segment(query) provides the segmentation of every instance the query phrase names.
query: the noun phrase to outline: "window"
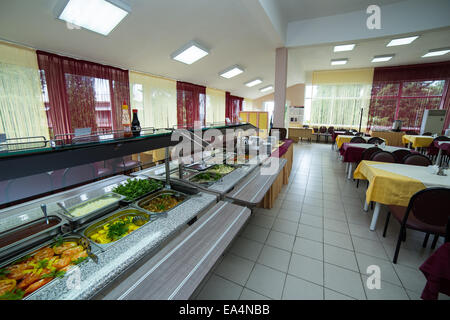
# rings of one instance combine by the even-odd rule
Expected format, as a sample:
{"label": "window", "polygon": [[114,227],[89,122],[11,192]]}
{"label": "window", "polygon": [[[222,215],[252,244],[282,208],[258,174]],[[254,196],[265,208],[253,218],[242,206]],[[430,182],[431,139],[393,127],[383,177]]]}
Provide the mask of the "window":
{"label": "window", "polygon": [[366,127],[368,119],[368,108],[370,100],[370,92],[371,86],[367,84],[341,84],[337,85],[327,84],[321,85],[313,85],[311,89],[310,101],[306,101],[310,98],[305,99],[306,114],[305,117],[310,119],[310,124],[319,126],[350,127],[358,128],[361,116],[361,108],[363,108],[362,127]]}
{"label": "window", "polygon": [[442,108],[444,88],[446,84],[444,80],[428,80],[426,81],[411,81],[379,82],[374,85],[372,91],[371,108],[372,112],[371,116],[372,128],[387,129],[391,127],[394,120],[402,120],[402,128],[406,130],[420,130],[424,110],[429,109],[438,109]]}

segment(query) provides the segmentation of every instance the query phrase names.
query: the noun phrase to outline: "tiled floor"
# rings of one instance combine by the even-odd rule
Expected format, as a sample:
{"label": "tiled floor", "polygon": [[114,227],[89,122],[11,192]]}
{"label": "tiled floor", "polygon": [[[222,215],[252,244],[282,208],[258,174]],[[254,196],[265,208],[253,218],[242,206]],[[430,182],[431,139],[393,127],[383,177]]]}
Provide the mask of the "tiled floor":
{"label": "tiled floor", "polygon": [[[337,153],[330,148],[330,144],[300,143],[294,146],[294,162],[289,185],[284,187],[273,209],[256,209],[249,221],[207,280],[198,291],[197,299],[324,299],[328,300],[355,299],[419,299],[425,284],[425,278],[418,268],[432,252],[430,248],[431,241],[426,249],[422,248],[423,234],[407,231],[407,241],[402,244],[397,265],[391,263],[399,227],[395,221],[391,221],[386,238],[381,237],[385,219],[386,209],[380,215],[376,232],[368,231],[372,212],[366,213],[362,210],[365,194],[365,182],[356,189],[356,183],[345,178],[345,165],[337,159]],[[366,268],[371,265],[378,265],[381,271],[381,289],[368,289]],[[439,299],[450,299],[441,295]]]}

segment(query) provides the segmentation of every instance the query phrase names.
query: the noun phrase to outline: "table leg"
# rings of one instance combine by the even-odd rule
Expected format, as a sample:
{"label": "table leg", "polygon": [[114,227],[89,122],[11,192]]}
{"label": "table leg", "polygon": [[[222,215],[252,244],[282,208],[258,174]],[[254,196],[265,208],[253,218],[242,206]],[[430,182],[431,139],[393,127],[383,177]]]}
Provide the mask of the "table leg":
{"label": "table leg", "polygon": [[353,163],[349,163],[349,167],[347,179],[350,180],[351,180],[352,176],[352,172],[353,168],[352,167]]}
{"label": "table leg", "polygon": [[442,149],[439,149],[438,155],[435,163],[435,165],[436,163],[439,167],[440,165],[442,154]]}
{"label": "table leg", "polygon": [[411,149],[412,143],[410,142],[409,141],[408,148]]}
{"label": "table leg", "polygon": [[371,222],[370,226],[370,230],[373,231],[375,231],[376,225],[380,211],[381,207],[381,204],[379,202],[375,202],[375,206]]}
{"label": "table leg", "polygon": [[346,165],[346,169],[345,173],[347,174],[349,170],[349,164],[351,163],[347,162]]}
{"label": "table leg", "polygon": [[367,196],[364,202],[364,206],[363,210],[366,212],[368,212],[369,208],[369,204],[367,202]]}

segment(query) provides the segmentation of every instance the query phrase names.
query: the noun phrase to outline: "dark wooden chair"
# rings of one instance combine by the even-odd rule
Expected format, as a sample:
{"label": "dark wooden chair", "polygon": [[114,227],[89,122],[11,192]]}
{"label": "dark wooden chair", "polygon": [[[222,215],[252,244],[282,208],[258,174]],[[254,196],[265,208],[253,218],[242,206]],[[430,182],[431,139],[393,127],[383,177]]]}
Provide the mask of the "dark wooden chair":
{"label": "dark wooden chair", "polygon": [[449,237],[450,209],[448,205],[448,199],[450,199],[450,188],[429,188],[420,191],[412,196],[407,207],[397,206],[390,205],[385,224],[383,235],[385,238],[391,214],[401,225],[393,260],[393,264],[397,263],[401,242],[406,240],[406,229],[411,229],[427,233],[426,234],[423,244],[425,248],[430,234],[434,234],[434,239],[431,248],[435,248],[439,236],[445,236],[447,242]]}
{"label": "dark wooden chair", "polygon": [[398,163],[402,163],[403,158],[408,155],[411,154],[411,151],[406,149],[399,149],[392,152],[392,153],[396,159],[396,160]]}
{"label": "dark wooden chair", "polygon": [[274,127],[270,129],[269,136],[273,135],[272,134],[272,130],[278,130],[279,132],[279,140],[282,141],[286,139],[287,133],[287,129],[285,128],[280,128]]}
{"label": "dark wooden chair", "polygon": [[402,160],[402,162],[403,164],[420,166],[427,166],[432,165],[432,161],[426,156],[422,154],[411,154],[405,156]]}
{"label": "dark wooden chair", "polygon": [[370,159],[372,161],[384,162],[389,163],[395,163],[396,161],[396,160],[393,154],[389,152],[385,151],[381,151],[373,154],[372,155]]}
{"label": "dark wooden chair", "polygon": [[384,143],[384,140],[378,137],[373,137],[369,139],[367,143],[372,144],[380,144]]}
{"label": "dark wooden chair", "polygon": [[361,137],[357,136],[353,138],[350,141],[350,143],[367,143],[365,139]]}

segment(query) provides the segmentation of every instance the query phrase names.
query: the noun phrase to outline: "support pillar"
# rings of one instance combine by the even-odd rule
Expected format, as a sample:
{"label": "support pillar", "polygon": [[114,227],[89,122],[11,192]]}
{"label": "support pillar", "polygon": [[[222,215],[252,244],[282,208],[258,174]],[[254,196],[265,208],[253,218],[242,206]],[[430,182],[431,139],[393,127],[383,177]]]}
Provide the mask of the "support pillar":
{"label": "support pillar", "polygon": [[276,49],[275,77],[274,107],[273,120],[273,126],[280,128],[285,128],[285,111],[286,97],[287,75],[288,50],[286,47]]}

